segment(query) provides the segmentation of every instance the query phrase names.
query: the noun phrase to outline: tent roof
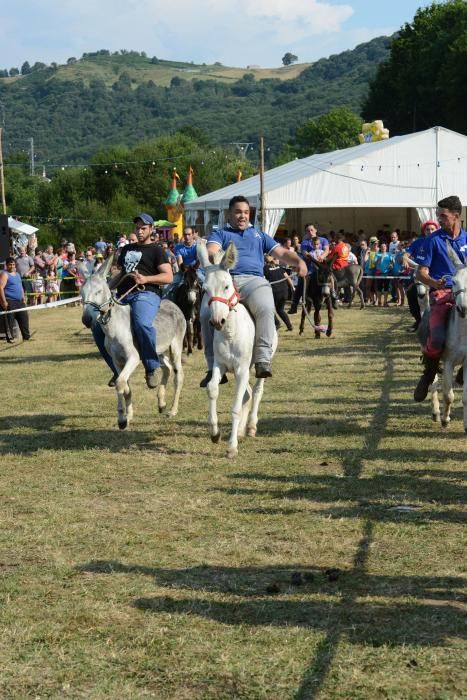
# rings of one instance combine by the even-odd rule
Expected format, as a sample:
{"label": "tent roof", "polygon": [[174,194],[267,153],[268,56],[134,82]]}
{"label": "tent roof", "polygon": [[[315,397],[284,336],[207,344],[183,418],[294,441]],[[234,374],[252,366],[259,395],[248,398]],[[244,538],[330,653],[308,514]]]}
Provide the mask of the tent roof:
{"label": "tent roof", "polygon": [[[264,177],[265,209],[283,209],[335,207],[433,207],[441,197],[456,194],[467,203],[467,136],[441,127],[434,127],[428,130],[372,143],[366,143],[345,149],[319,154],[296,160],[265,172]],[[208,210],[227,209],[230,198],[236,195],[245,195],[253,206],[258,207],[260,203],[260,179],[257,175],[246,180],[236,183],[200,197],[184,205],[186,209]]]}
{"label": "tent roof", "polygon": [[36,228],[30,225],[13,218],[14,217],[8,217],[8,225],[9,229],[16,233],[22,233],[27,235],[31,235],[37,232],[39,228]]}

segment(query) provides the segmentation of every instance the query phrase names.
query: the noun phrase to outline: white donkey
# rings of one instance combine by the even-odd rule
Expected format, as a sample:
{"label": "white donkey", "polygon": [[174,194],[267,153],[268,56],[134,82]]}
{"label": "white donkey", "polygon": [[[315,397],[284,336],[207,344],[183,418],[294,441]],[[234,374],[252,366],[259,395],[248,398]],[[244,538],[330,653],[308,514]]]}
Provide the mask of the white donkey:
{"label": "white donkey", "polygon": [[[105,335],[105,347],[111,356],[115,366],[119,373],[116,382],[116,387],[118,402],[118,426],[121,430],[126,428],[133,416],[132,397],[129,379],[140,362],[140,358],[133,339],[130,320],[130,306],[117,303],[105,279],[113,260],[110,256],[99,271],[89,277],[81,289],[83,304],[82,321],[86,327],[91,327],[96,318],[101,325]],[[174,373],[174,381],[175,389],[173,403],[168,416],[173,417],[177,414],[180,395],[183,384],[182,354],[186,323],[184,316],[177,306],[168,300],[163,300],[155,321],[158,354],[161,362],[162,374],[161,382],[157,391],[158,407],[160,414],[166,409],[166,388],[172,369]]]}
{"label": "white donkey", "polygon": [[[447,329],[446,344],[442,357],[443,366],[442,383],[443,406],[440,417],[442,427],[447,428],[451,419],[450,414],[452,405],[454,400],[453,383],[454,368],[458,365],[463,364],[463,409],[464,429],[467,433],[467,267],[459,258],[452,248],[448,243],[448,254],[455,268],[455,273],[452,279],[453,285],[452,289],[455,305],[450,314]],[[432,412],[434,420],[438,420],[439,410],[439,403],[435,383],[432,392]]]}
{"label": "white donkey", "polygon": [[[217,402],[219,391],[219,383],[225,371],[233,371],[236,381],[236,390],[232,410],[232,422],[227,457],[232,458],[238,455],[238,438],[247,435],[254,437],[257,431],[258,409],[263,393],[265,379],[257,379],[252,392],[249,382],[250,369],[253,363],[253,353],[255,337],[255,327],[253,319],[246,307],[241,303],[229,271],[236,265],[238,254],[234,244],[230,243],[226,251],[220,250],[214,255],[214,265],[209,261],[205,240],[197,240],[197,252],[200,263],[206,274],[203,303],[209,305],[210,313],[210,323],[215,327],[214,340],[214,363],[211,380],[207,386],[209,401],[208,423],[211,440],[216,443],[220,438],[217,413]],[[277,334],[272,348],[274,353],[277,347]]]}

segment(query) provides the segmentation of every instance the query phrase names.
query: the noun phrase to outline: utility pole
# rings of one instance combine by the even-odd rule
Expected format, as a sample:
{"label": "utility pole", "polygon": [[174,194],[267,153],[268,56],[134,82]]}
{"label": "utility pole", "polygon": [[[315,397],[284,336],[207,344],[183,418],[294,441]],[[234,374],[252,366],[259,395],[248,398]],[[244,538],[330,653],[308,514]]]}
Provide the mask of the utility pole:
{"label": "utility pole", "polygon": [[261,135],[260,140],[260,201],[261,223],[263,232],[265,227],[266,222],[265,209],[265,203],[264,180],[264,139]]}
{"label": "utility pole", "polygon": [[35,175],[34,154],[34,140],[32,136],[29,140],[30,144],[30,175],[33,176]]}
{"label": "utility pole", "polygon": [[7,212],[6,207],[5,189],[4,178],[4,168],[3,159],[2,136],[3,130],[0,126],[0,186],[2,205],[2,212],[5,216]]}

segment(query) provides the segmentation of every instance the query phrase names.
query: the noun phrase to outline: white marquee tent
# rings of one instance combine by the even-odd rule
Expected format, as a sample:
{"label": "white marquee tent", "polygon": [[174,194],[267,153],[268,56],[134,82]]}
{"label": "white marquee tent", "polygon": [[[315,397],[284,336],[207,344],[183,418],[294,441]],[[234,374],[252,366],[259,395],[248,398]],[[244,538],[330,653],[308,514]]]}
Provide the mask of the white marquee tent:
{"label": "white marquee tent", "polygon": [[[465,206],[467,199],[467,136],[439,127],[434,127],[425,131],[391,138],[384,141],[361,144],[353,147],[296,160],[265,172],[264,177],[265,229],[273,236],[285,211],[288,226],[295,224],[297,229],[307,220],[318,222],[322,230],[329,227],[356,231],[364,221],[370,226],[390,226],[410,230],[434,215],[437,200],[456,193]],[[219,225],[223,225],[231,196],[243,194],[258,211],[260,204],[260,179],[258,175],[202,196],[185,205],[189,213],[186,221],[193,222],[197,212],[201,212],[206,227],[219,216]]]}

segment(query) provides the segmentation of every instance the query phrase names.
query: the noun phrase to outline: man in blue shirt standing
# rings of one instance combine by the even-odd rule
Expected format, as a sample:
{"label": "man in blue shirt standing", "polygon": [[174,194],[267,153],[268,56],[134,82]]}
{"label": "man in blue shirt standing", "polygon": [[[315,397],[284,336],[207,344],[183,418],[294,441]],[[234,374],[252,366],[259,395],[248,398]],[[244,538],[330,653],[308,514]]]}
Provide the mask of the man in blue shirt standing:
{"label": "man in blue shirt standing", "polygon": [[[297,268],[300,277],[306,276],[307,269],[305,264],[293,250],[287,250],[268,235],[255,229],[250,222],[250,209],[248,200],[242,196],[236,196],[229,201],[229,224],[222,229],[212,232],[208,239],[207,246],[208,254],[213,255],[221,248],[225,251],[232,240],[238,250],[238,261],[231,273],[242,300],[254,318],[256,331],[254,353],[255,374],[257,378],[267,378],[272,376],[271,364],[273,339],[275,335],[274,302],[271,286],[264,277],[264,254],[271,254],[280,261]],[[213,336],[214,330],[209,323],[209,308],[207,303],[203,302],[201,310],[201,321],[208,371],[200,386],[205,388],[211,379],[214,356],[213,351]]]}
{"label": "man in blue shirt standing", "polygon": [[453,250],[464,264],[467,260],[467,233],[461,226],[462,205],[458,196],[450,196],[438,201],[437,217],[441,228],[430,236],[414,256],[414,260],[419,265],[416,276],[418,280],[430,288],[430,309],[428,337],[422,349],[424,357],[425,370],[414,391],[414,401],[420,401],[424,400],[439,368],[439,361],[444,348],[448,315],[454,303],[452,292],[452,275],[456,272],[448,254],[449,247]]}
{"label": "man in blue shirt standing", "polygon": [[[310,223],[306,223],[304,237],[300,247],[300,255],[305,261],[309,273],[314,272],[315,268],[312,262],[313,255],[315,250],[315,242],[318,238],[320,242],[320,248],[323,253],[323,260],[329,255],[330,248],[328,239],[322,236],[319,236],[316,227]],[[297,313],[298,305],[303,293],[303,279],[299,279],[295,291],[290,309],[288,314],[293,314]]]}

